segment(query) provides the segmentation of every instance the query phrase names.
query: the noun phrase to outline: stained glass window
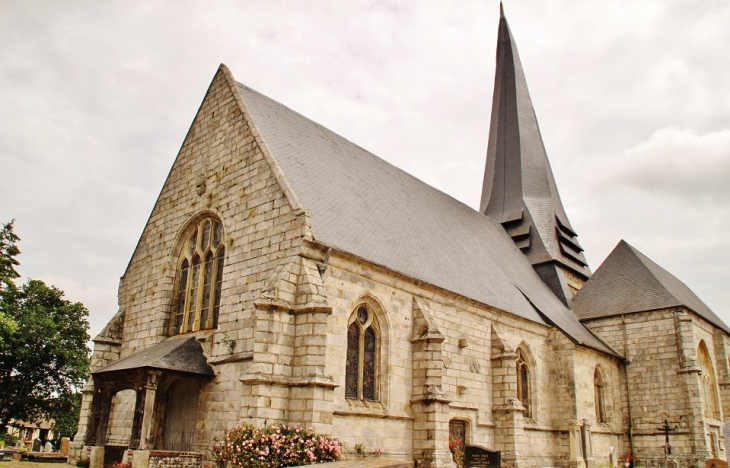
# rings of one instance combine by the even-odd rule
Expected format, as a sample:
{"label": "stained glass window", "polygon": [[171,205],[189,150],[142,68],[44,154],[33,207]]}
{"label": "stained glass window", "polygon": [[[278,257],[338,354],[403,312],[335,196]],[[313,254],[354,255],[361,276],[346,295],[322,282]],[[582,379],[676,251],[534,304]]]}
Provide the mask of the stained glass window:
{"label": "stained glass window", "polygon": [[176,288],[173,307],[174,319],[174,333],[183,333],[216,327],[219,313],[221,298],[222,277],[224,261],[223,230],[222,224],[214,219],[206,218],[195,225],[185,237],[184,246],[180,255]]}
{"label": "stained glass window", "polygon": [[363,373],[363,399],[368,400],[375,400],[375,366],[376,344],[376,336],[371,326],[364,333]]}
{"label": "stained glass window", "polygon": [[526,410],[525,415],[527,417],[531,417],[530,394],[530,378],[529,365],[522,349],[518,348],[517,352],[518,356],[516,363],[517,379],[517,397],[520,401]]}
{"label": "stained glass window", "polygon": [[214,229],[213,244],[213,248],[218,248],[222,240],[222,225],[219,223],[215,223]]}
{"label": "stained glass window", "polygon": [[200,269],[200,259],[197,255],[193,258],[192,265],[192,273],[190,289],[188,312],[188,317],[186,322],[191,330],[195,320],[197,309],[199,304],[198,300]]}
{"label": "stained glass window", "polygon": [[353,322],[348,329],[347,353],[346,366],[346,398],[358,399],[359,362],[359,348],[360,334],[359,329],[355,323]]}
{"label": "stained glass window", "polygon": [[186,301],[185,302],[186,294],[186,290],[188,271],[189,264],[186,258],[180,268],[178,287],[177,302],[175,325],[177,329],[182,325]]}
{"label": "stained glass window", "polygon": [[379,333],[374,315],[366,307],[360,306],[351,317],[347,335],[346,382],[345,388],[346,398],[372,401],[377,399],[377,365],[379,353]]}
{"label": "stained glass window", "polygon": [[360,307],[357,312],[357,316],[358,322],[362,325],[363,325],[367,322],[368,318],[368,313],[366,308],[364,307]]}
{"label": "stained glass window", "polygon": [[208,247],[210,236],[210,222],[206,220],[206,221],[203,222],[202,234],[201,243],[201,249],[205,251]]}
{"label": "stained glass window", "polygon": [[213,328],[217,327],[221,299],[222,275],[224,259],[224,248],[221,246],[218,250],[216,265],[216,281],[214,297],[213,322],[212,325]]}

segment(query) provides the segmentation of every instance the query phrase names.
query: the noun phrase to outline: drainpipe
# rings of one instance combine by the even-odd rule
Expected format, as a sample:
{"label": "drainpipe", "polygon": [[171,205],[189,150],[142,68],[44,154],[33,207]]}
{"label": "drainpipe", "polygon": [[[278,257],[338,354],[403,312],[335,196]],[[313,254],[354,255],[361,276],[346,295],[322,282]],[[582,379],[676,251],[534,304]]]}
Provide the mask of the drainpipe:
{"label": "drainpipe", "polygon": [[623,314],[621,317],[623,328],[624,350],[624,365],[627,395],[627,403],[629,422],[629,441],[632,458],[635,454],[634,450],[633,429],[633,420],[631,406],[631,397],[628,367],[630,363],[628,348],[627,335],[625,317]]}

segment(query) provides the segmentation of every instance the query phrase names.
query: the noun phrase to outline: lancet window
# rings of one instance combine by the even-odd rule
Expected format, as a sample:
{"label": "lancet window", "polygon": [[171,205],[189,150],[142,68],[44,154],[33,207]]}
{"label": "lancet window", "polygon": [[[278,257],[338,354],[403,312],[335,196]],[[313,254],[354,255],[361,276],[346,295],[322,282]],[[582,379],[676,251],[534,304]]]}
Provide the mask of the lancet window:
{"label": "lancet window", "polygon": [[212,218],[205,218],[197,224],[185,238],[184,244],[178,260],[178,271],[174,304],[174,333],[183,333],[205,329],[215,328],[217,324],[221,299],[221,291],[225,251],[223,243],[223,227],[219,220]]}
{"label": "lancet window", "polygon": [[604,395],[604,384],[602,376],[600,370],[596,367],[594,374],[594,397],[596,417],[596,422],[606,422],[605,410]]}
{"label": "lancet window", "polygon": [[361,304],[350,317],[347,335],[346,380],[345,388],[346,398],[353,399],[374,401],[378,399],[378,365],[380,350],[380,333],[375,315],[365,306]]}
{"label": "lancet window", "polygon": [[529,363],[525,354],[521,348],[517,348],[517,356],[516,367],[517,375],[517,397],[520,401],[526,410],[525,417],[532,417],[530,390],[530,370]]}
{"label": "lancet window", "polygon": [[703,399],[703,407],[705,417],[715,419],[720,419],[719,403],[715,378],[713,367],[710,357],[704,342],[702,340],[699,345],[697,353],[698,357],[698,364],[701,370],[701,380]]}

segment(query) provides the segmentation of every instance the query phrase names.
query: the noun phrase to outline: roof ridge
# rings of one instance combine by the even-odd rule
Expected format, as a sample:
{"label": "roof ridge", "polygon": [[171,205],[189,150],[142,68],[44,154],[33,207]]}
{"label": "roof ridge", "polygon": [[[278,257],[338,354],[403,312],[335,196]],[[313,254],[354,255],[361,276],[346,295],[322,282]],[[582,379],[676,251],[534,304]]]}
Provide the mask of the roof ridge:
{"label": "roof ridge", "polygon": [[[730,335],[730,329],[694,291],[680,279],[624,240],[622,238],[623,243],[628,246],[631,250],[650,272],[652,275],[671,296],[677,300],[678,304],[691,310],[708,321],[723,329]],[[690,304],[695,300],[699,302],[696,304]],[[682,289],[675,290],[675,286]],[[684,294],[689,296],[683,298]]]}
{"label": "roof ridge", "polygon": [[[619,248],[619,247],[626,248],[638,262],[638,263],[648,274],[650,279],[654,281],[665,293],[673,298],[677,303],[674,305],[682,305],[680,300],[672,293],[656,274],[647,262],[647,261],[660,268],[656,263],[652,261],[642,253],[636,249],[623,239],[621,239],[615,250]],[[669,274],[667,271],[662,268],[665,272]]]}
{"label": "roof ridge", "polygon": [[652,311],[676,307],[684,307],[730,335],[730,328],[681,280],[637,249],[622,239],[606,258],[586,284],[574,297],[573,310],[580,320],[584,321],[619,315]]}

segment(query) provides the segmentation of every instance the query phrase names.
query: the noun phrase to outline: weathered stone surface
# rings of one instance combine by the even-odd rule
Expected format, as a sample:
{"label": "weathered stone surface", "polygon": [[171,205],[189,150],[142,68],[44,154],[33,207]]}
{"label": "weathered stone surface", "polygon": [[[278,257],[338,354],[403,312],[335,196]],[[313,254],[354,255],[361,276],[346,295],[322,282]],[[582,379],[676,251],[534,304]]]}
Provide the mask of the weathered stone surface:
{"label": "weathered stone surface", "polygon": [[[103,465],[104,446],[148,448],[127,453],[133,468],[188,468],[212,464],[211,444],[242,420],[251,424],[280,423],[299,425],[342,440],[350,457],[361,443],[367,453],[382,452],[383,458],[356,459],[331,465],[345,467],[410,466],[413,460],[421,467],[453,467],[449,422],[456,421],[465,428],[462,442],[500,452],[503,467],[601,466],[630,447],[628,432],[632,428],[636,458],[654,466],[664,456],[658,426],[666,419],[677,425],[671,445],[678,458],[726,456],[719,429],[730,412],[730,337],[686,308],[654,310],[585,322],[602,341],[602,347],[584,345],[533,310],[534,320],[460,295],[318,241],[312,234],[310,213],[299,202],[257,128],[229,71],[219,68],[193,122],[138,243],[119,288],[119,312],[95,341],[91,367],[96,370],[151,349],[179,331],[173,326],[180,253],[194,226],[207,217],[221,221],[225,251],[218,324],[213,329],[190,331],[216,376],[197,380],[199,393],[178,402],[174,385],[192,376],[182,367],[166,369],[157,381],[104,381],[102,386],[90,382],[83,390],[79,430],[69,452],[69,462],[89,458],[93,468]],[[347,398],[346,387],[354,378],[361,387],[366,374],[364,335],[348,339],[348,330],[363,306],[376,324],[368,354],[375,397]],[[698,368],[697,349],[701,342],[706,346],[714,371],[713,387],[705,386],[709,373]],[[707,416],[707,389],[717,387],[719,419]],[[190,444],[185,452],[161,451],[177,441],[168,437],[174,430]],[[602,378],[603,415],[597,411],[597,371]],[[97,446],[84,448],[88,436],[98,430]],[[99,404],[99,396],[114,393],[108,408]],[[177,414],[185,424],[172,427],[170,414]],[[104,431],[92,425],[101,420],[109,423]],[[430,262],[429,251],[415,261]]]}

